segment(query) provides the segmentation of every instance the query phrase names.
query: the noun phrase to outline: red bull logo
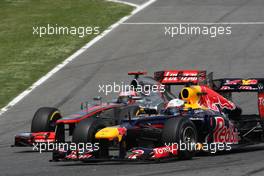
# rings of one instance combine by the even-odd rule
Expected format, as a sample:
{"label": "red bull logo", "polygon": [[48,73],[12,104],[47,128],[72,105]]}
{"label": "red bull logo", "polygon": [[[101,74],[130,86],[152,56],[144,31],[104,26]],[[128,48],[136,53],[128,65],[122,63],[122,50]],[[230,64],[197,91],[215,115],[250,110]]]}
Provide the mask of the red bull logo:
{"label": "red bull logo", "polygon": [[[201,90],[202,92],[206,92],[207,94],[201,97],[200,100],[199,104],[215,111],[219,111],[219,108],[224,109],[234,110],[236,108],[235,104],[229,101],[225,98],[219,94],[212,90],[204,86],[201,86]],[[219,105],[219,107],[218,106],[216,105]]]}
{"label": "red bull logo", "polygon": [[258,84],[258,80],[253,80],[255,79],[251,80],[242,80],[242,85],[253,85]]}

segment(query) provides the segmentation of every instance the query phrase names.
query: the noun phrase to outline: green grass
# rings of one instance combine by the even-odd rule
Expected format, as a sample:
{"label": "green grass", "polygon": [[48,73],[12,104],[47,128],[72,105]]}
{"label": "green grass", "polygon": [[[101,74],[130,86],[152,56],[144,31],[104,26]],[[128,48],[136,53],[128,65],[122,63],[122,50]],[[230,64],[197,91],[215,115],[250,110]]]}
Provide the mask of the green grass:
{"label": "green grass", "polygon": [[99,26],[101,32],[124,16],[128,15],[134,9],[126,5],[109,2],[102,0],[0,0],[0,86],[0,107],[2,107],[46,73],[73,53],[86,43],[96,36],[92,35],[81,38],[76,35],[48,35],[41,37],[33,34],[33,26],[48,26],[46,24],[62,26]]}

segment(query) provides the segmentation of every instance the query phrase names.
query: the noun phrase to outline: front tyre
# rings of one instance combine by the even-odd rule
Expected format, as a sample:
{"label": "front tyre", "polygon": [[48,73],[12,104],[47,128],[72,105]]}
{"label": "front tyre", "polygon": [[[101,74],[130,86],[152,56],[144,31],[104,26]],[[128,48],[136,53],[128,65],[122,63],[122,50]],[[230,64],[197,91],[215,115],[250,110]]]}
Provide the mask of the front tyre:
{"label": "front tyre", "polygon": [[62,117],[58,109],[50,107],[41,107],[43,108],[39,108],[34,115],[33,120],[32,118],[31,131],[32,133],[39,132],[54,132],[55,130],[56,125],[56,121]]}
{"label": "front tyre", "polygon": [[99,140],[95,139],[95,134],[101,129],[105,127],[105,125],[101,119],[99,119],[91,117],[83,120],[78,123],[74,130],[72,138],[72,141],[77,144],[83,143],[84,144],[90,143],[94,145],[96,144],[94,143],[99,143],[99,150],[96,152],[94,152],[96,157],[107,157],[108,155],[108,141]]}
{"label": "front tyre", "polygon": [[[192,121],[185,117],[179,117],[175,118],[172,118],[166,121],[163,131],[162,136],[162,142],[168,144],[176,143],[178,146],[178,155],[179,159],[184,160],[192,159],[195,153],[195,146],[197,142],[197,131],[195,126]],[[185,146],[184,150],[180,150],[181,146],[179,145],[182,144],[182,146]]]}

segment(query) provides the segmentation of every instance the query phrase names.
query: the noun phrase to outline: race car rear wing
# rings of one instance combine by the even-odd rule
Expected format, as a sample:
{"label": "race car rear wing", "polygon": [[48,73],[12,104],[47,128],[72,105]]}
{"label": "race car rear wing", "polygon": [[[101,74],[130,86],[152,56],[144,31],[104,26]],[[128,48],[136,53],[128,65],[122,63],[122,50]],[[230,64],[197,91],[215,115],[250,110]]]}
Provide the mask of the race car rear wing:
{"label": "race car rear wing", "polygon": [[224,79],[216,79],[212,81],[213,85],[213,89],[217,90],[215,91],[230,92],[263,92],[264,90],[264,78],[252,78],[248,79],[232,78],[228,78]]}
{"label": "race car rear wing", "polygon": [[165,85],[180,85],[191,84],[195,85],[200,84],[205,84],[207,80],[207,78],[206,71],[202,70],[169,70],[165,71],[158,71],[154,73],[154,79]]}
{"label": "race car rear wing", "polygon": [[128,75],[134,75],[135,80],[136,79],[141,75],[145,75],[148,73],[146,72],[141,71],[137,71],[135,72],[128,72]]}
{"label": "race car rear wing", "polygon": [[251,78],[247,79],[231,78],[228,78],[224,79],[220,79],[212,80],[212,88],[216,91],[229,96],[230,99],[232,95],[232,92],[257,92],[258,94],[258,106],[259,114],[260,118],[264,120],[264,78]]}

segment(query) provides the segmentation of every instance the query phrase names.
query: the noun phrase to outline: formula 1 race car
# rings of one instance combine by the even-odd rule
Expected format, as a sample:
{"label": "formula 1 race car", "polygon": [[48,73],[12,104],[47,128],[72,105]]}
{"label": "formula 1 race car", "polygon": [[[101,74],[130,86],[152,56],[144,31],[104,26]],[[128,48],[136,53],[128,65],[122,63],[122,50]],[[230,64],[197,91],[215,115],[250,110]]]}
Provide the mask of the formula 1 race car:
{"label": "formula 1 race car", "polygon": [[[35,143],[41,143],[54,142],[58,140],[64,140],[66,130],[70,137],[73,133],[75,125],[81,121],[87,118],[96,117],[94,116],[103,118],[108,117],[104,120],[107,121],[109,125],[117,124],[120,122],[121,118],[130,115],[134,115],[138,111],[139,107],[137,103],[138,98],[138,94],[134,91],[128,91],[126,92],[120,92],[118,98],[109,103],[104,103],[101,101],[101,97],[95,97],[92,103],[84,102],[86,103],[81,103],[81,111],[67,116],[62,116],[57,108],[49,107],[43,107],[38,109],[35,114],[32,120],[31,127],[31,132],[20,133],[15,136],[15,142],[14,146],[31,146]],[[67,130],[64,126],[68,125]]]}
{"label": "formula 1 race car", "polygon": [[[84,120],[77,124],[73,141],[77,144],[86,143],[98,143],[97,149],[91,148],[87,149],[83,148],[79,148],[73,151],[65,148],[53,151],[53,160],[78,160],[85,161],[105,159],[132,159],[149,160],[167,158],[191,159],[197,150],[207,151],[213,153],[224,150],[230,150],[232,145],[246,144],[250,144],[263,141],[263,107],[263,79],[255,79],[255,83],[248,81],[246,86],[237,82],[237,85],[232,84],[231,79],[211,80],[213,89],[205,85],[190,85],[191,81],[183,88],[180,93],[179,99],[174,99],[169,102],[166,107],[161,113],[152,115],[150,114],[142,114],[136,117],[125,120],[122,120],[121,124],[113,126],[106,126],[102,120],[97,118],[92,118]],[[259,105],[260,115],[254,115],[255,118],[245,119],[253,115],[242,115],[242,109],[223,96],[226,90],[230,99],[230,92],[242,91],[256,91],[259,95]],[[179,82],[181,75],[175,74],[168,75],[166,72],[155,72],[155,79],[167,85],[172,85]],[[119,153],[113,156],[112,151],[117,146]],[[185,148],[181,150],[182,143]],[[239,81],[245,83],[241,78]],[[249,126],[247,121],[251,121]]]}
{"label": "formula 1 race car", "polygon": [[[62,116],[57,108],[44,107],[37,110],[33,118],[31,126],[31,132],[21,133],[15,136],[15,146],[31,146],[35,143],[60,142],[71,141],[71,137],[74,133],[76,125],[83,120],[91,118],[98,118],[104,121],[104,124],[108,126],[120,124],[122,119],[126,119],[137,114],[144,113],[158,113],[169,101],[175,97],[167,88],[162,91],[152,91],[149,89],[155,86],[159,90],[162,82],[156,80],[151,77],[144,76],[140,77],[138,76],[145,74],[144,72],[130,72],[127,74],[136,76],[135,77],[130,84],[134,89],[127,92],[121,92],[117,100],[109,103],[102,103],[100,98],[96,98],[94,103],[92,104],[85,103],[85,105],[82,104],[82,111],[68,116]],[[175,70],[166,72],[166,74],[179,74],[182,80],[174,80],[175,84],[177,83],[181,84],[191,79],[193,84],[197,84],[198,78],[205,79],[206,75],[205,71],[179,71]],[[163,80],[166,81],[167,77]]]}

